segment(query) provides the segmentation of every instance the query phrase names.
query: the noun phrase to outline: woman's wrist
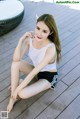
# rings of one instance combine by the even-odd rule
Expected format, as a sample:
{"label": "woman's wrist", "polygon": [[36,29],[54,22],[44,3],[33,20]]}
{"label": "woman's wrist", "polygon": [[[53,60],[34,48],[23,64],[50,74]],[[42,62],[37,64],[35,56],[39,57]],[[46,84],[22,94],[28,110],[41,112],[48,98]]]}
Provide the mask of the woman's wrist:
{"label": "woman's wrist", "polygon": [[21,48],[22,44],[22,41],[20,40],[17,46],[19,48]]}
{"label": "woman's wrist", "polygon": [[21,45],[23,41],[22,37],[19,41],[19,45]]}

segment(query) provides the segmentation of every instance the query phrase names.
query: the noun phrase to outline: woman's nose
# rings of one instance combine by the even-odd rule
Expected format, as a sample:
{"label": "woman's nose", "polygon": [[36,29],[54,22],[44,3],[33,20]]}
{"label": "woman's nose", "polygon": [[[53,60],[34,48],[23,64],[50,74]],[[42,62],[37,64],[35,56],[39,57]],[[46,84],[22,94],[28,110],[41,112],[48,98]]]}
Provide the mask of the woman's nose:
{"label": "woman's nose", "polygon": [[42,31],[39,31],[39,36],[42,36]]}

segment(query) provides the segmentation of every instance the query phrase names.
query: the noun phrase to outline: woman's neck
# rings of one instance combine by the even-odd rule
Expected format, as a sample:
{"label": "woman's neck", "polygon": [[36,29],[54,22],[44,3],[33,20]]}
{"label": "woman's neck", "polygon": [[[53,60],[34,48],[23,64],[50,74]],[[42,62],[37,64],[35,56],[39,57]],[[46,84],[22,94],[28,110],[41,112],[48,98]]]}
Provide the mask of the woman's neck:
{"label": "woman's neck", "polygon": [[45,41],[37,41],[34,37],[33,42],[33,46],[36,48],[41,48],[50,43],[52,42],[48,39],[43,40]]}

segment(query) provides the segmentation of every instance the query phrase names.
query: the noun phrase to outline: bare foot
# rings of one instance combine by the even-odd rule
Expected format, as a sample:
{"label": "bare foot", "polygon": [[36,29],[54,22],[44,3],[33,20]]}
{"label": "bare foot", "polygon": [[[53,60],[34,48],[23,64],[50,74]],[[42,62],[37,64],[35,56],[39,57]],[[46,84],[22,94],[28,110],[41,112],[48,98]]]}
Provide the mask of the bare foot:
{"label": "bare foot", "polygon": [[18,99],[15,100],[11,97],[8,105],[7,108],[8,113],[10,113],[13,108],[14,105],[17,100]]}
{"label": "bare foot", "polygon": [[[19,83],[20,85],[23,81],[23,79],[20,79]],[[8,88],[8,90],[11,90],[11,84]]]}

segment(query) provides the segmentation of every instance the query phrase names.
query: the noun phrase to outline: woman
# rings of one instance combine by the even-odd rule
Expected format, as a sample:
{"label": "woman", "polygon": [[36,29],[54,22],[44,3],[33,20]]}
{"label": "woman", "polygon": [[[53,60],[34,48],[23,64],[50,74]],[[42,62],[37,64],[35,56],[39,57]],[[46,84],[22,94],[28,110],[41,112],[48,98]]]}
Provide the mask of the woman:
{"label": "woman", "polygon": [[[59,62],[61,58],[61,49],[60,42],[58,34],[58,32],[55,21],[52,15],[48,14],[44,14],[38,18],[37,21],[34,33],[34,38],[32,34],[33,33],[28,32],[22,37],[21,37],[17,46],[14,53],[13,58],[13,62],[11,68],[11,95],[9,103],[7,107],[7,111],[9,112],[12,110],[13,106],[17,99],[17,97],[24,99],[30,98],[31,97],[41,92],[42,91],[46,90],[50,88],[54,88],[57,78],[57,69],[56,64],[59,63]],[[33,63],[33,65],[32,65],[25,61],[21,60],[21,59],[23,56],[28,50],[28,55],[31,59]],[[23,72],[23,73],[27,74],[26,78],[24,79],[22,83],[19,84],[19,72]],[[28,85],[30,82],[37,74],[38,78],[38,81],[28,86]]]}

